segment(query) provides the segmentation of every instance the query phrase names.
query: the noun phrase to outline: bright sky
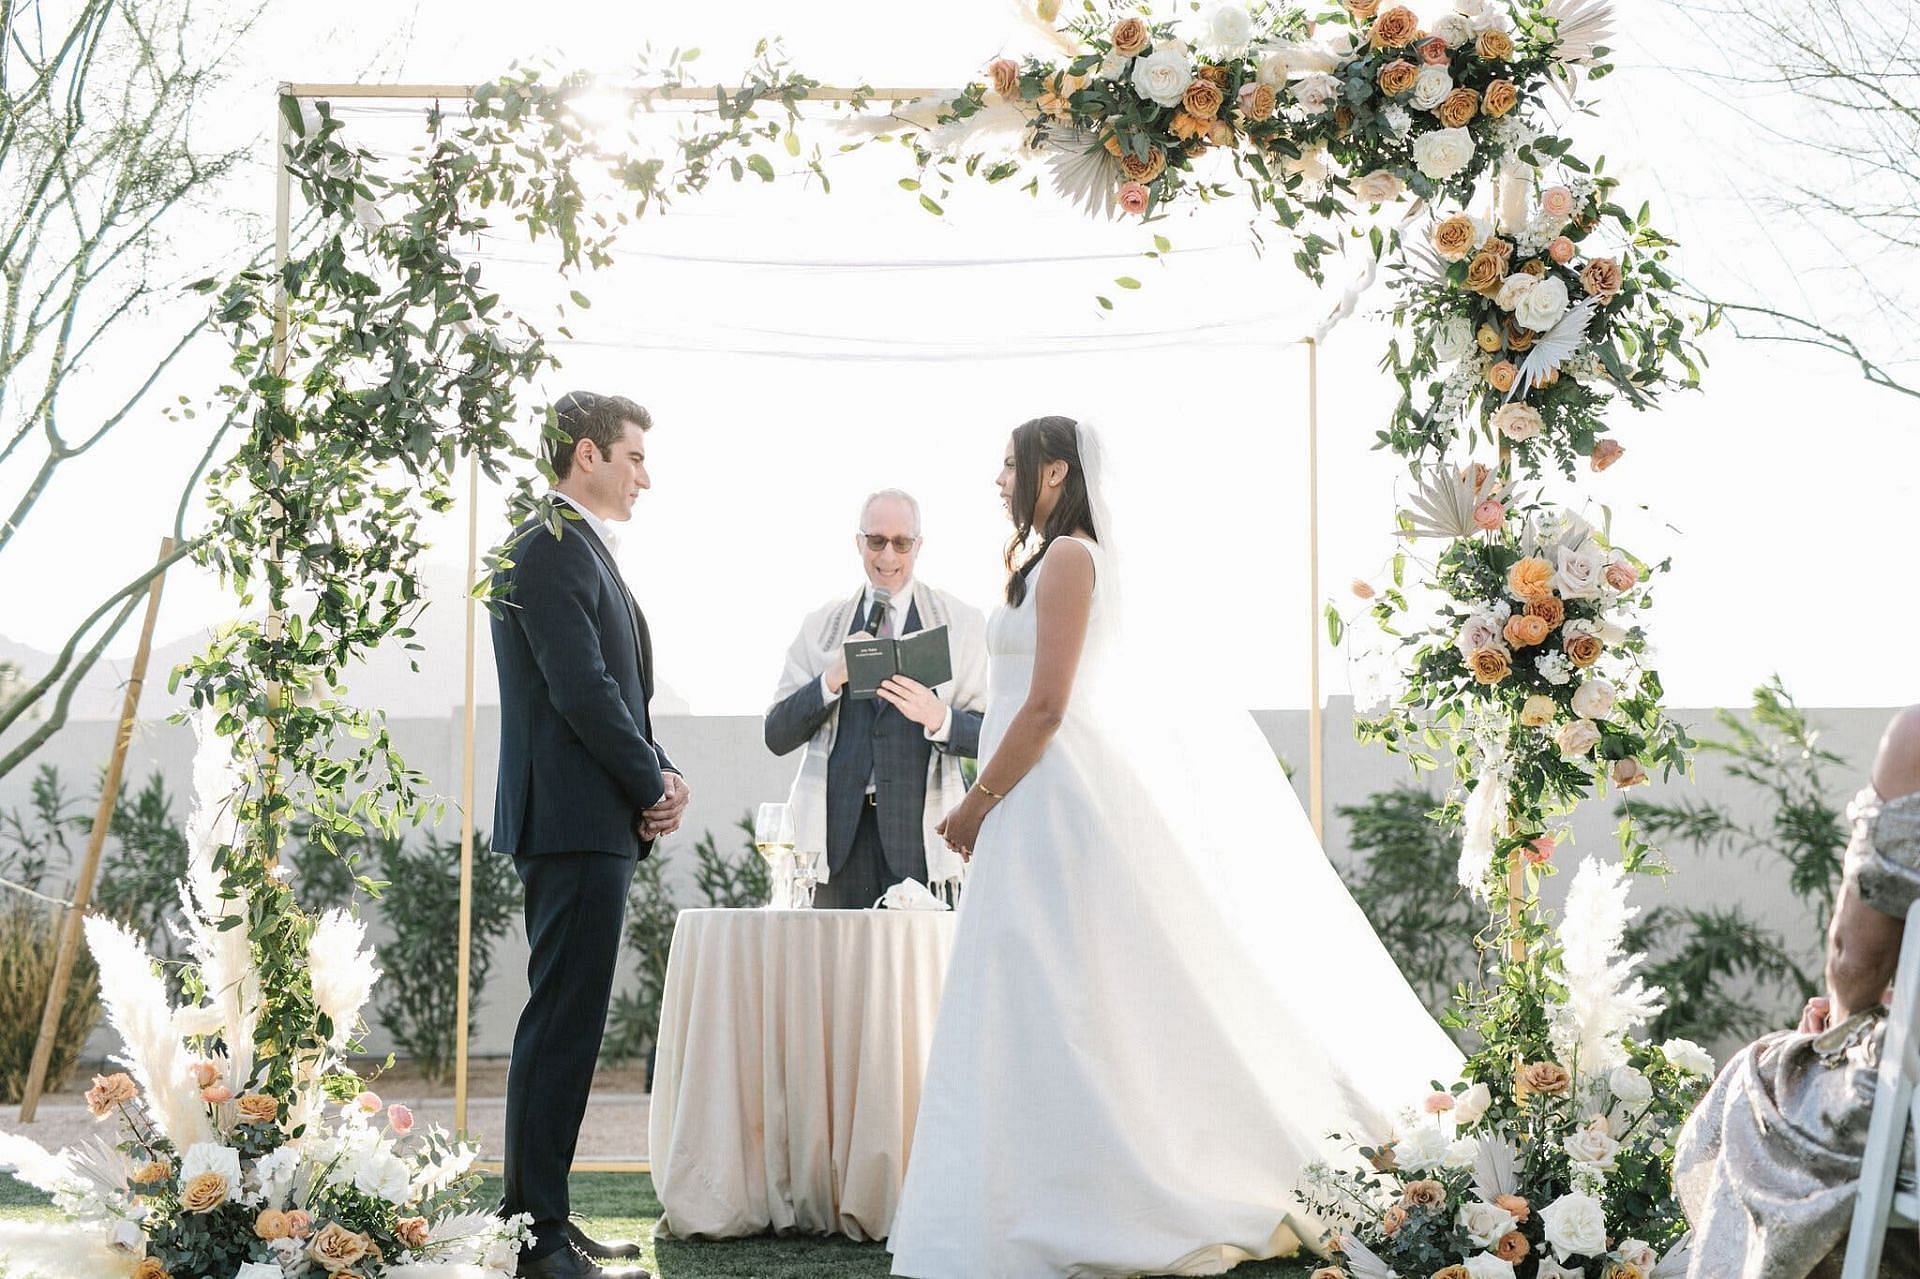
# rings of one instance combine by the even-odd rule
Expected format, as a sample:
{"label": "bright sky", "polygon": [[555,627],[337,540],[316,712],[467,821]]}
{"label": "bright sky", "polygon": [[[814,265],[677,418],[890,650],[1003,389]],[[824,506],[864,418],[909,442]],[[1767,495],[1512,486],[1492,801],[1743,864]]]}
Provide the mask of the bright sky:
{"label": "bright sky", "polygon": [[[1094,225],[1046,196],[966,189],[935,219],[896,187],[908,157],[881,149],[835,162],[832,195],[801,187],[725,189],[636,229],[615,272],[581,285],[595,300],[553,392],[577,385],[629,394],[652,408],[655,481],[625,539],[623,564],[654,626],[664,679],[700,713],[755,713],[765,705],[790,635],[807,609],[860,583],[850,539],[862,494],[896,484],[922,496],[928,525],[921,576],[986,606],[998,594],[1004,522],[990,487],[1007,430],[1050,411],[1097,418],[1154,468],[1152,495],[1135,500],[1133,546],[1154,545],[1184,584],[1167,608],[1223,640],[1189,675],[1243,683],[1248,705],[1302,706],[1307,693],[1306,355],[1292,340],[1313,327],[1353,270],[1335,265],[1327,295],[1248,250],[1243,204],[1152,227]],[[1836,357],[1715,337],[1707,392],[1617,420],[1627,459],[1583,489],[1613,510],[1620,539],[1649,557],[1675,556],[1652,623],[1676,705],[1733,704],[1775,670],[1807,705],[1882,705],[1915,700],[1913,591],[1888,573],[1908,543],[1920,451],[1920,402],[1871,388]],[[783,33],[796,66],[830,83],[958,85],[1013,42],[1012,11],[994,3],[881,7],[745,1],[725,6],[551,2],[541,5],[428,0],[402,22],[387,2],[348,0],[331,6],[277,7],[254,35],[223,127],[270,129],[273,82],[369,79],[467,83],[544,52],[560,67],[599,66],[616,78],[640,44],[700,46],[703,75],[728,79],[760,35]],[[1718,54],[1663,4],[1624,0],[1619,74],[1580,133],[1683,243],[1682,269],[1711,292],[1810,307],[1897,346],[1836,262],[1854,246],[1817,242],[1761,200],[1789,157],[1765,133],[1793,109],[1672,68],[1705,65]],[[53,650],[91,602],[150,558],[198,445],[190,431],[150,414],[63,478],[0,561],[0,635]],[[1381,289],[1326,344],[1320,369],[1323,588],[1344,597],[1348,579],[1377,574],[1389,555],[1397,466],[1370,447],[1396,392],[1375,367],[1389,330],[1364,313]],[[202,628],[229,609],[217,585],[182,573],[169,582],[161,640]],[[541,269],[516,245],[489,256],[502,287],[536,287]],[[437,579],[457,584],[466,522],[462,512],[439,532]],[[361,113],[367,137],[404,137],[405,115]],[[235,196],[266,217],[272,192],[262,170]],[[213,358],[168,384],[188,395],[219,371]],[[1164,264],[1140,259],[1156,229],[1177,246]],[[225,253],[224,218],[189,248]],[[457,690],[457,653],[425,674]],[[0,492],[10,503],[25,475],[0,466]],[[107,353],[93,394],[105,401],[117,364]],[[1326,691],[1347,691],[1338,656],[1331,658]],[[1122,273],[1147,282],[1136,294],[1110,286]],[[490,504],[482,530],[502,531]]]}

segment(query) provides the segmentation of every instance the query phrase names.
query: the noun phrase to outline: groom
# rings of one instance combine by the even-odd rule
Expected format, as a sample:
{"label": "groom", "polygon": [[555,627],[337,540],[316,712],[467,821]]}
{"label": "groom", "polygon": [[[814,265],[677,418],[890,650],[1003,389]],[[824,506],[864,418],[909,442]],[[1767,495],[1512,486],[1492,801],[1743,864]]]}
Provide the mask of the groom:
{"label": "groom", "polygon": [[628,520],[640,491],[651,487],[644,459],[648,411],[622,397],[573,392],[556,403],[554,417],[565,438],[546,445],[557,482],[552,497],[558,532],[535,519],[515,530],[507,561],[495,576],[491,626],[502,708],[493,848],[512,855],[524,888],[530,992],[516,1031],[507,1086],[503,1215],[530,1214],[534,1235],[517,1272],[531,1279],[641,1278],[645,1271],[602,1269],[599,1261],[639,1256],[638,1245],[596,1243],[569,1219],[568,1177],[604,1031],[631,877],[656,840],[677,831],[691,792],[652,734],[648,705],[655,684],[648,625],[616,568],[614,524]]}

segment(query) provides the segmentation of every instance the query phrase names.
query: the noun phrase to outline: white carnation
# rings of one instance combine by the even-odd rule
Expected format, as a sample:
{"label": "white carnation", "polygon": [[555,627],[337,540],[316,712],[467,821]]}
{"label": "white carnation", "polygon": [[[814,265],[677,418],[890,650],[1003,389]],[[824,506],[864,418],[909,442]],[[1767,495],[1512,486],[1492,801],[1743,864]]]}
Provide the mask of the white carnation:
{"label": "white carnation", "polygon": [[1662,1052],[1670,1063],[1681,1070],[1704,1077],[1711,1077],[1715,1070],[1715,1062],[1711,1055],[1698,1045],[1688,1040],[1676,1038],[1667,1041],[1660,1046]]}
{"label": "white carnation", "polygon": [[1429,1170],[1443,1166],[1451,1143],[1438,1125],[1430,1123],[1418,1127],[1395,1147],[1395,1158],[1399,1167],[1415,1172]]}
{"label": "white carnation", "polygon": [[1513,1264],[1489,1252],[1483,1252],[1466,1259],[1464,1266],[1471,1279],[1514,1279],[1516,1272]]}
{"label": "white carnation", "polygon": [[1487,1084],[1480,1082],[1473,1085],[1458,1096],[1453,1114],[1456,1125],[1461,1127],[1470,1126],[1484,1116],[1491,1104],[1491,1093]]}
{"label": "white carnation", "polygon": [[1186,90],[1194,78],[1188,51],[1182,42],[1170,40],[1156,45],[1148,56],[1136,60],[1132,81],[1137,94],[1165,108],[1179,105]]}
{"label": "white carnation", "polygon": [[1604,679],[1590,679],[1574,692],[1571,701],[1571,706],[1575,714],[1582,718],[1598,720],[1607,718],[1616,703],[1616,691],[1613,685]]}
{"label": "white carnation", "polygon": [[1604,1253],[1606,1246],[1606,1227],[1604,1209],[1601,1203],[1593,1197],[1579,1194],[1566,1194],[1540,1211],[1547,1242],[1563,1260],[1575,1256],[1595,1257]]}
{"label": "white carnation", "polygon": [[278,1263],[244,1262],[234,1274],[233,1279],[284,1279],[284,1272]]}
{"label": "white carnation", "polygon": [[1403,136],[1412,128],[1412,117],[1410,112],[1404,105],[1392,104],[1383,109],[1380,116],[1381,121],[1394,136]]}
{"label": "white carnation", "polygon": [[1518,1224],[1512,1213],[1497,1205],[1476,1199],[1463,1204],[1457,1214],[1457,1224],[1473,1244],[1483,1248],[1490,1247]]}
{"label": "white carnation", "polygon": [[1478,1142],[1469,1138],[1459,1138],[1450,1143],[1442,1160],[1442,1166],[1452,1170],[1463,1170],[1473,1168],[1478,1158]]}
{"label": "white carnation", "polygon": [[1099,78],[1107,80],[1123,80],[1133,59],[1129,56],[1109,50],[1103,58],[1097,73]]}
{"label": "white carnation", "polygon": [[1540,332],[1549,331],[1565,315],[1569,307],[1569,298],[1566,286],[1560,278],[1551,276],[1540,281],[1536,287],[1526,292],[1513,309],[1517,320],[1527,328]]}
{"label": "white carnation", "polygon": [[1244,56],[1251,42],[1254,30],[1252,15],[1245,4],[1224,0],[1202,14],[1199,44],[1202,51],[1217,59],[1231,59]]}
{"label": "white carnation", "polygon": [[1611,1071],[1608,1078],[1608,1088],[1614,1097],[1630,1105],[1638,1105],[1650,1101],[1652,1094],[1652,1084],[1645,1074],[1630,1066],[1622,1065]]}
{"label": "white carnation", "polygon": [[1416,109],[1431,111],[1438,107],[1452,91],[1455,86],[1447,68],[1439,66],[1426,66],[1418,73],[1409,102]]}
{"label": "white carnation", "polygon": [[1460,173],[1472,160],[1474,153],[1474,140],[1466,128],[1448,128],[1426,132],[1414,140],[1413,155],[1416,166],[1423,175],[1435,181],[1443,181]]}

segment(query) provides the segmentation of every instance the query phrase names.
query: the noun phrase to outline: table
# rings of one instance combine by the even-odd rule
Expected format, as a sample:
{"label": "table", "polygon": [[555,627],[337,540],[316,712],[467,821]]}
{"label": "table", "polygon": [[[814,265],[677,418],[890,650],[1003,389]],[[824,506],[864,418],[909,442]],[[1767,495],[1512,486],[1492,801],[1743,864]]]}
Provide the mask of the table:
{"label": "table", "polygon": [[672,941],[662,1005],[649,1132],[653,1182],[664,1211],[656,1234],[686,1238],[736,1237],[774,1231],[842,1234],[859,1241],[887,1237],[898,1202],[955,924],[952,911],[701,910],[682,911]]}

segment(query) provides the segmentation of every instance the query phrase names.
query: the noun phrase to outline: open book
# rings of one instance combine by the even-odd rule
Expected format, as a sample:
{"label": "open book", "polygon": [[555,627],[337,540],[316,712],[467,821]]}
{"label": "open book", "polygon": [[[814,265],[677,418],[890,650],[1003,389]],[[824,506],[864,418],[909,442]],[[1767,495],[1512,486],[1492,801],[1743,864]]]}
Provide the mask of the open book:
{"label": "open book", "polygon": [[898,638],[879,638],[847,641],[844,648],[848,672],[847,693],[854,699],[873,700],[881,683],[897,675],[903,675],[930,688],[952,681],[953,675],[947,627],[942,626]]}

